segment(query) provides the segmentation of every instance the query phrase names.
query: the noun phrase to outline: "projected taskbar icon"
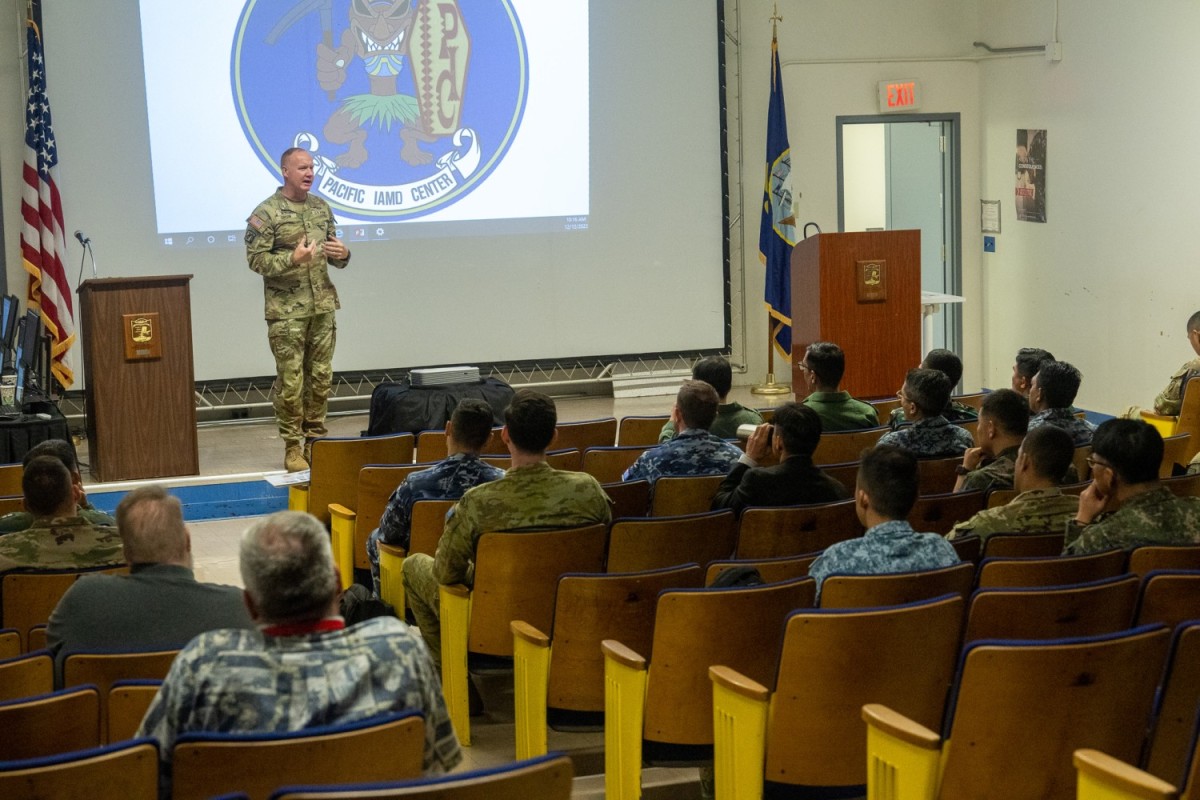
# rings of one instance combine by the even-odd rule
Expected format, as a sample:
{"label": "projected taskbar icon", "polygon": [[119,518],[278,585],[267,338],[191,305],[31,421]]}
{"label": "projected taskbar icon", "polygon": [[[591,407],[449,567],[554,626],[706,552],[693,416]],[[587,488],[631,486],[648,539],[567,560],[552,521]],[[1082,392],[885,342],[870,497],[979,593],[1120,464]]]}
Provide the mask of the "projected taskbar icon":
{"label": "projected taskbar icon", "polygon": [[[160,234],[160,241],[163,246],[172,248],[197,249],[240,247],[244,245],[245,233],[241,230],[236,231],[209,231]],[[398,238],[390,233],[388,226],[358,224],[360,225],[347,225],[336,228],[335,235],[346,242],[374,241]]]}

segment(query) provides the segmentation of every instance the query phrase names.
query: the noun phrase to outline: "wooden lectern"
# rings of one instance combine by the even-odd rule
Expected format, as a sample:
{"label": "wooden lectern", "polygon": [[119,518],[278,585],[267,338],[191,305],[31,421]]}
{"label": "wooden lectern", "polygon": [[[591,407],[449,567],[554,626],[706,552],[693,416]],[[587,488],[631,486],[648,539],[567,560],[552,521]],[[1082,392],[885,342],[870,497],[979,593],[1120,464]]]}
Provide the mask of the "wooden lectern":
{"label": "wooden lectern", "polygon": [[799,367],[808,345],[819,340],[837,343],[845,352],[846,370],[841,387],[857,398],[878,398],[895,396],[909,370],[921,361],[921,309],[920,230],[817,234],[800,242],[794,246],[791,264],[792,349],[793,384],[798,401],[808,395],[807,383]]}
{"label": "wooden lectern", "polygon": [[199,474],[189,282],[191,274],[132,278],[89,279],[79,286],[82,345],[86,378],[86,406],[90,469],[100,482]]}

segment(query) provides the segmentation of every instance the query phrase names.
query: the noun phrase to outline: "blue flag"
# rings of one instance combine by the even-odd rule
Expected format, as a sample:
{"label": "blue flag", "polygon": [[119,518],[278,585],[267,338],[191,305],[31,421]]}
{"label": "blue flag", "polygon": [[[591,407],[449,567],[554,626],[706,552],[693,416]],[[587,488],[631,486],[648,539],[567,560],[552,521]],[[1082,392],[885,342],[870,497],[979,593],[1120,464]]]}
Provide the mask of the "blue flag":
{"label": "blue flag", "polygon": [[769,107],[763,204],[760,228],[760,257],[766,267],[765,292],[764,298],[771,321],[773,343],[785,358],[791,358],[791,308],[790,263],[793,247],[796,241],[790,178],[791,160],[787,131],[783,88],[776,40],[772,38],[772,81]]}

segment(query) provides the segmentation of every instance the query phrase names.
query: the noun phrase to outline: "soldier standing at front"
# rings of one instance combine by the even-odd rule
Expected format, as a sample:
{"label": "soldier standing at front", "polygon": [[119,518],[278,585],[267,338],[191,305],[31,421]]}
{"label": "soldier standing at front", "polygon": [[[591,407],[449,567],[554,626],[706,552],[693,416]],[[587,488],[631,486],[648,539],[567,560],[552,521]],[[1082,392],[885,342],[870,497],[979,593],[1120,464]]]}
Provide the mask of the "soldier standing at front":
{"label": "soldier standing at front", "polygon": [[280,436],[285,442],[285,468],[291,472],[307,469],[311,440],[326,434],[325,419],[332,380],[332,360],[336,338],[335,310],[340,306],[335,288],[329,278],[327,264],[343,269],[351,258],[348,248],[335,235],[336,223],[326,202],[309,192],[314,178],[313,159],[306,150],[294,147],[283,152],[280,163],[284,185],[258,206],[248,220],[245,241],[249,267],[264,278],[265,306],[269,343],[277,365],[274,406]]}

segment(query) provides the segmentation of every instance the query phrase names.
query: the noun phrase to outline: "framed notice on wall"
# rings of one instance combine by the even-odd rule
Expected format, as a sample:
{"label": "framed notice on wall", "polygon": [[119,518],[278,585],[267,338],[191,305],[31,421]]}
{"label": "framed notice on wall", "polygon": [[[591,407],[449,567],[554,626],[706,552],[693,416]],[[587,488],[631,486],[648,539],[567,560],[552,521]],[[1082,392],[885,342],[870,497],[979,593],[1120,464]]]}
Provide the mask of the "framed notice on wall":
{"label": "framed notice on wall", "polygon": [[1046,201],[1046,129],[1018,129],[1016,151],[1016,179],[1015,200],[1017,221],[1047,222]]}

